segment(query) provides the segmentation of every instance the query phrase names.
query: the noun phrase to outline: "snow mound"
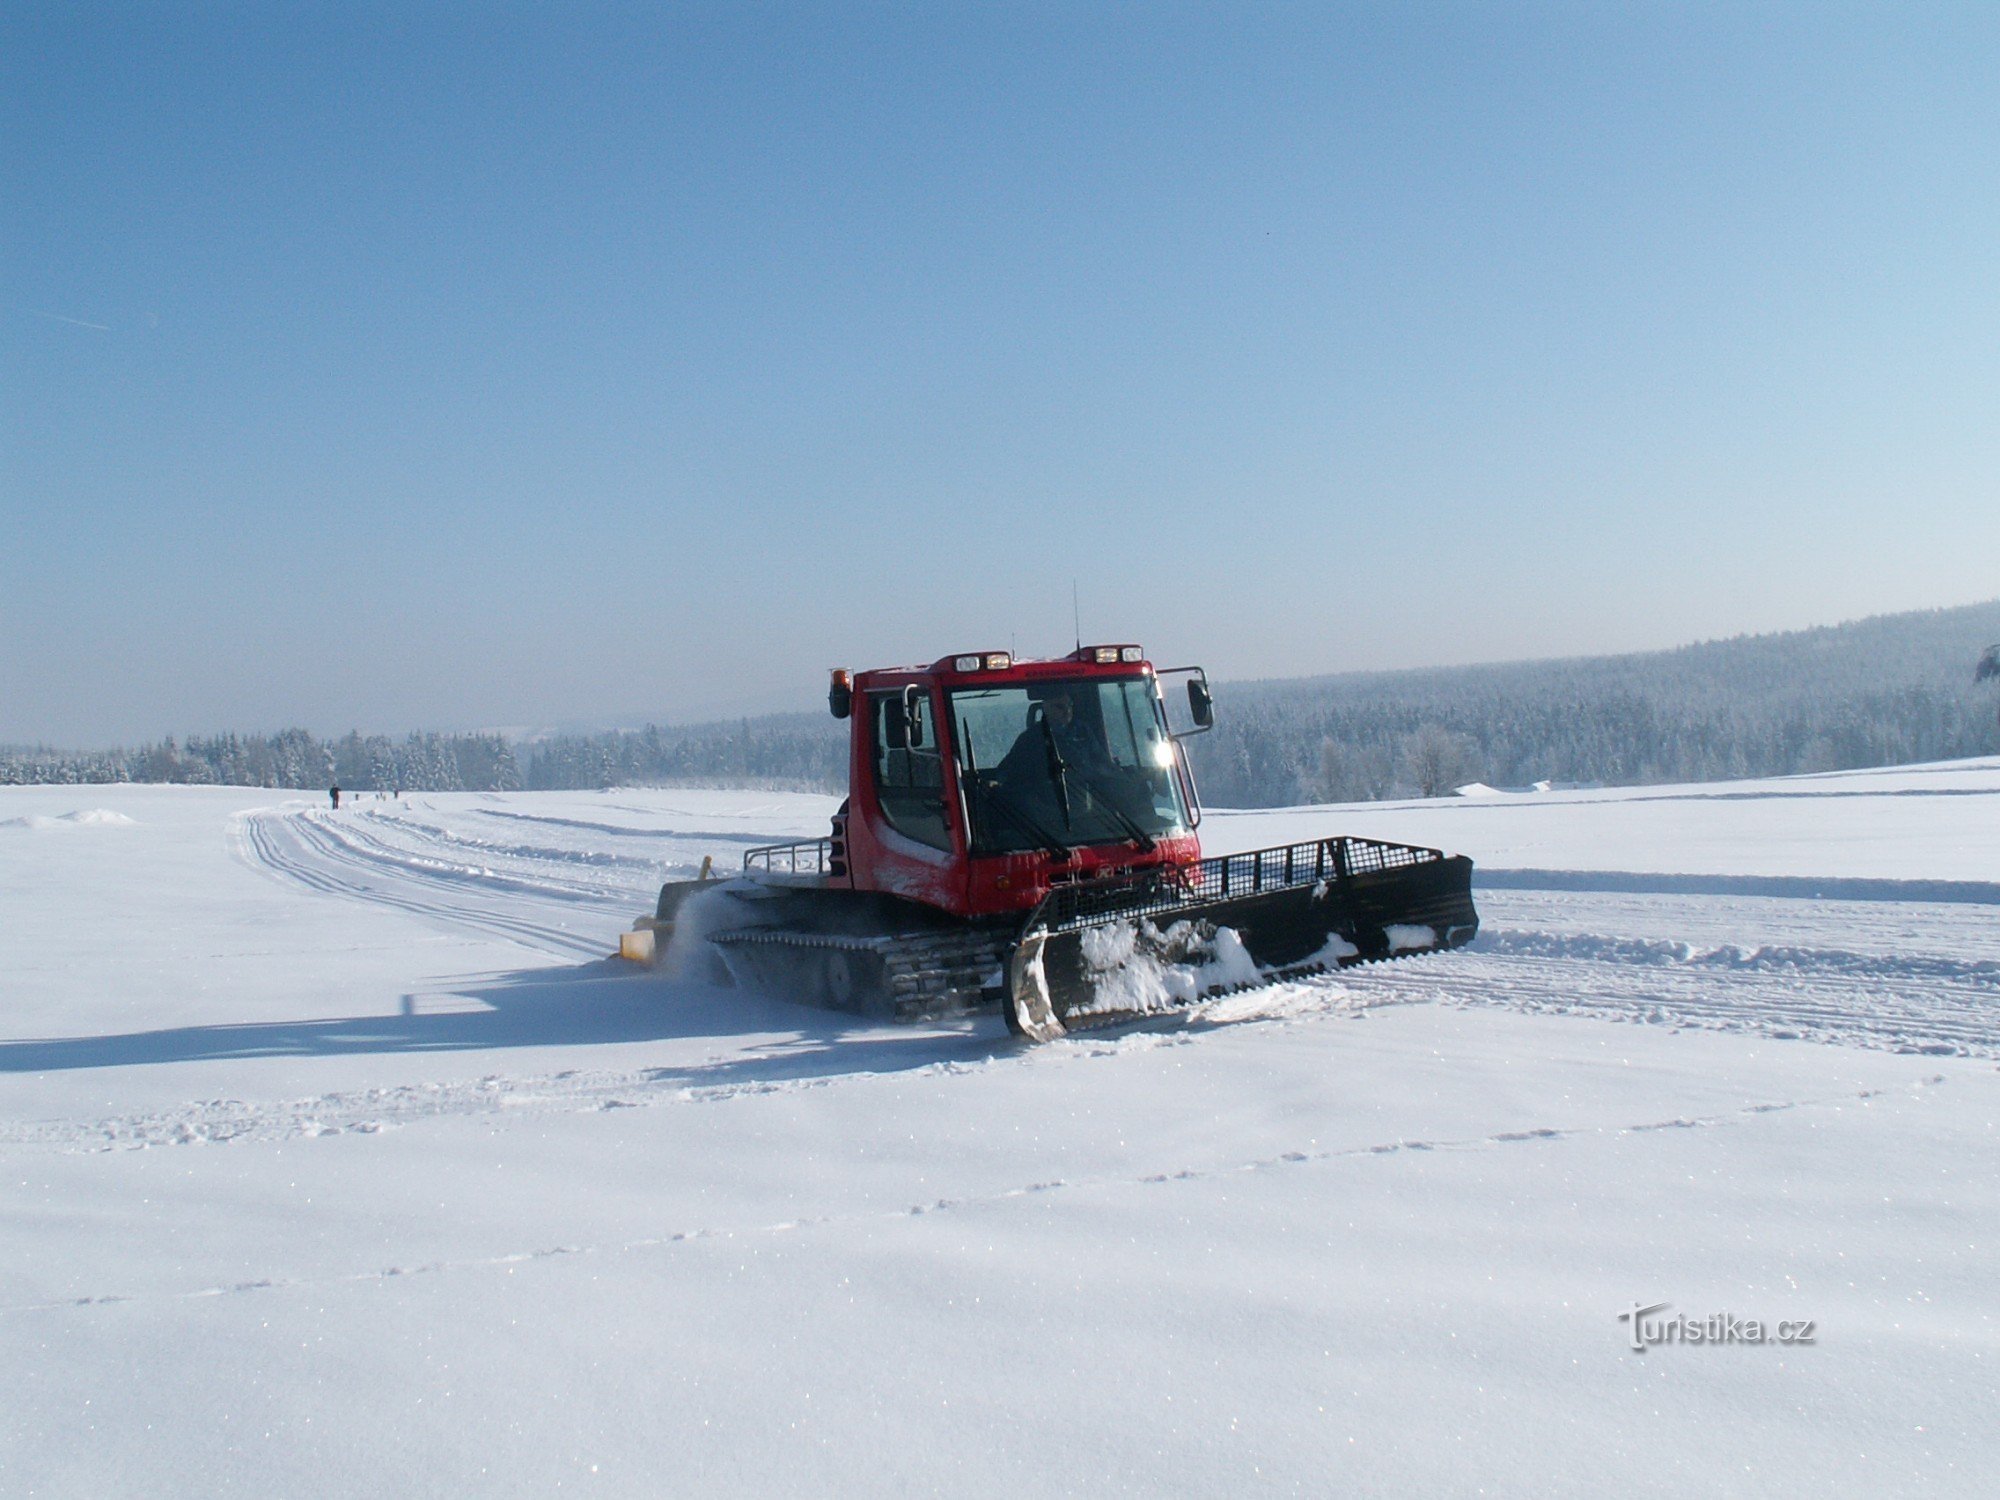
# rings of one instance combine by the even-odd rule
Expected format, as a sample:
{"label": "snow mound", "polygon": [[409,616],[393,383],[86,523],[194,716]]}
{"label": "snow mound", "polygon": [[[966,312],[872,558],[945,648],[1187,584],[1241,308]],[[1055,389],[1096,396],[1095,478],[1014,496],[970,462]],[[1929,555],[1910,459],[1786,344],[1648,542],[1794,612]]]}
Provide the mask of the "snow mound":
{"label": "snow mound", "polygon": [[1096,980],[1094,1003],[1080,1008],[1083,1012],[1144,1013],[1182,1008],[1209,994],[1259,982],[1262,974],[1233,929],[1218,927],[1211,937],[1203,937],[1186,920],[1161,931],[1150,922],[1117,922],[1082,932],[1084,964]]}
{"label": "snow mound", "polygon": [[136,826],[136,820],[115,810],[98,808],[78,811],[52,816],[33,814],[0,821],[0,827],[17,827],[39,829],[58,828],[68,826]]}
{"label": "snow mound", "polygon": [[1432,926],[1415,924],[1390,924],[1384,930],[1391,953],[1428,950],[1437,946],[1437,933]]}
{"label": "snow mound", "polygon": [[1329,968],[1336,968],[1345,960],[1357,956],[1360,951],[1357,946],[1336,932],[1329,935],[1325,943],[1305,962]]}

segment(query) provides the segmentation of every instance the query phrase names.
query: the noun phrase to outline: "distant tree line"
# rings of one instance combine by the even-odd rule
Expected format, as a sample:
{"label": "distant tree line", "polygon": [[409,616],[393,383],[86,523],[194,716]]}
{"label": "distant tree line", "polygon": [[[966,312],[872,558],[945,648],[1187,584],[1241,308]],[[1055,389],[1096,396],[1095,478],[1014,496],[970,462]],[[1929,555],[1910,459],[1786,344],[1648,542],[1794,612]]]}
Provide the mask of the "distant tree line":
{"label": "distant tree line", "polygon": [[528,774],[528,787],[541,789],[594,788],[641,784],[721,784],[802,790],[831,790],[845,783],[847,768],[846,726],[824,713],[771,715],[728,722],[666,728],[648,724],[643,730],[555,736],[536,743]]}
{"label": "distant tree line", "polygon": [[[1995,711],[2000,658],[1987,670],[1980,645],[2000,635],[2000,603],[1882,617],[1824,629],[1711,642],[1656,654],[1216,685],[1217,728],[1188,742],[1204,801],[1230,807],[1440,795],[1471,781],[1512,788],[1541,782],[1621,785],[1792,774],[2000,753]],[[134,781],[363,790],[593,789],[646,784],[698,784],[837,791],[846,781],[846,726],[821,713],[773,715],[700,725],[553,736],[517,745],[498,735],[413,734],[400,741],[354,733],[326,742],[298,728],[267,736],[227,734],[100,753],[0,748],[0,784]]]}
{"label": "distant tree line", "polygon": [[353,732],[335,741],[321,741],[304,729],[288,729],[271,735],[237,734],[190,736],[181,744],[172,737],[134,749],[82,754],[37,748],[0,750],[0,784],[64,784],[130,782],[320,789],[336,784],[352,790],[519,790],[525,783],[515,748],[501,735],[412,734],[400,741]]}
{"label": "distant tree line", "polygon": [[1204,799],[1219,805],[1266,806],[1440,794],[1472,781],[1514,788],[1542,782],[1624,785],[1794,774],[2000,753],[1994,689],[1974,677],[1981,643],[2000,633],[2000,603],[1883,617],[1823,629],[1710,642],[1662,653],[1216,686],[1216,730],[1189,743]]}

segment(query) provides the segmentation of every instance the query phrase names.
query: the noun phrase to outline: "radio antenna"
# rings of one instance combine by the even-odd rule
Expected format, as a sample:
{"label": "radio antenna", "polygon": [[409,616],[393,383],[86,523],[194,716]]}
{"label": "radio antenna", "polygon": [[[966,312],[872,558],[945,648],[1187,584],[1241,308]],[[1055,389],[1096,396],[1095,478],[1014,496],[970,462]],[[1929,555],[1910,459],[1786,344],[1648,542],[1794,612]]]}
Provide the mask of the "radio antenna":
{"label": "radio antenna", "polygon": [[1078,588],[1076,580],[1073,576],[1072,585],[1073,607],[1073,622],[1075,626],[1076,642],[1076,649],[1081,651],[1080,608],[1078,601]]}

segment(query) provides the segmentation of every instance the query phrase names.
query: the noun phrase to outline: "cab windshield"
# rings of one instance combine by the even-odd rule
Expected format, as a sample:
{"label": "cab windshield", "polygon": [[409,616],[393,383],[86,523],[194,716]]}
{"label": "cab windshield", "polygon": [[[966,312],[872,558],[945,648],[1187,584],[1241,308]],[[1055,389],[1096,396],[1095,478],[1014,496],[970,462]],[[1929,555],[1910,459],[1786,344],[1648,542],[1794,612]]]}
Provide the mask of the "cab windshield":
{"label": "cab windshield", "polygon": [[1150,677],[1062,680],[952,691],[950,705],[961,784],[966,790],[974,854],[1008,853],[1040,848],[1063,851],[1080,845],[1133,842],[1148,846],[1159,837],[1186,831],[1189,822],[1174,767],[1174,748]]}

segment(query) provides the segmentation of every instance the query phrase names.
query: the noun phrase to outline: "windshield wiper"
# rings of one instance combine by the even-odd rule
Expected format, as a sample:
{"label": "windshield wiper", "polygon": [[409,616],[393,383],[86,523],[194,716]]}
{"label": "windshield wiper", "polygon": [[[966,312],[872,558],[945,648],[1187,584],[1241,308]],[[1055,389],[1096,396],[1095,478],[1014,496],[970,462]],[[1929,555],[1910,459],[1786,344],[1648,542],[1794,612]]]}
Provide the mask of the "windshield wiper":
{"label": "windshield wiper", "polygon": [[[1074,835],[1076,831],[1072,811],[1072,800],[1068,777],[1069,766],[1058,748],[1052,726],[1045,716],[1041,724],[1046,751],[1047,770],[1056,792],[1066,831]],[[1091,794],[1091,804],[1109,815],[1130,838],[1139,844],[1144,851],[1150,852],[1157,847],[1156,841],[1131,816],[1118,806],[1108,791]],[[1090,779],[1086,771],[1085,791],[1090,792]]]}
{"label": "windshield wiper", "polygon": [[1048,852],[1066,860],[1071,857],[1072,850],[1044,828],[1013,800],[1012,794],[995,784],[984,789],[989,803],[1008,815],[1018,828],[1027,833]]}
{"label": "windshield wiper", "polygon": [[1017,827],[1048,852],[1063,860],[1071,858],[1071,849],[1045,830],[1023,809],[1016,804],[1010,792],[1004,793],[999,782],[985,783],[980,776],[970,735],[966,734],[961,722],[959,729],[959,741],[964,751],[963,772],[968,776],[974,792],[1002,812],[1007,814]]}
{"label": "windshield wiper", "polygon": [[1152,852],[1157,846],[1157,840],[1145,831],[1139,823],[1120,807],[1109,793],[1105,792],[1093,797],[1094,804],[1102,811],[1106,813],[1146,852]]}
{"label": "windshield wiper", "polygon": [[1046,749],[1047,772],[1055,788],[1066,831],[1074,832],[1070,793],[1067,778],[1067,765],[1057,746],[1052,726],[1045,713],[1040,721]]}

